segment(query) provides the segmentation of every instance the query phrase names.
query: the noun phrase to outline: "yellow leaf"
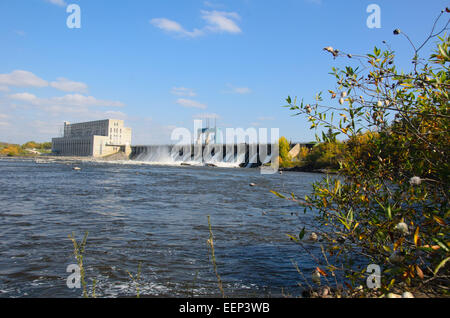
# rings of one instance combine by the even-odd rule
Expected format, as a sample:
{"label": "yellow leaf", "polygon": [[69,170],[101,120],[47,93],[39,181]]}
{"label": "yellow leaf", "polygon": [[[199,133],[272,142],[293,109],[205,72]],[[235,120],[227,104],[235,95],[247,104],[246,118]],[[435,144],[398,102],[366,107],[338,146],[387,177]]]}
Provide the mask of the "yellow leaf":
{"label": "yellow leaf", "polygon": [[416,246],[419,246],[420,245],[419,236],[419,227],[417,227],[417,228],[414,235],[414,242]]}
{"label": "yellow leaf", "polygon": [[292,240],[296,242],[298,242],[298,239],[295,237],[289,234],[286,234],[286,236],[290,238]]}

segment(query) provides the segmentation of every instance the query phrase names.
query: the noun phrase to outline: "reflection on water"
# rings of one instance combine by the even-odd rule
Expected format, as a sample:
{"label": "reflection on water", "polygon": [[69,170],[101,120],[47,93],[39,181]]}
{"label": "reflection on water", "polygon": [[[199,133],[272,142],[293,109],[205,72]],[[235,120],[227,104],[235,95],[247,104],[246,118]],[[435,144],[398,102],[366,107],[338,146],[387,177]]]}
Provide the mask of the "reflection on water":
{"label": "reflection on water", "polygon": [[[141,294],[152,296],[220,296],[205,240],[209,237],[207,215],[211,215],[218,267],[227,296],[281,296],[283,291],[298,295],[301,291],[297,284],[301,279],[292,263],[296,262],[307,274],[314,268],[309,256],[287,240],[285,234],[298,232],[310,217],[294,204],[274,198],[267,189],[293,192],[302,197],[310,191],[310,183],[321,177],[315,174],[287,173],[280,175],[262,175],[255,169],[156,166],[129,164],[83,163],[80,171],[73,171],[71,165],[55,162],[39,164],[33,161],[2,159],[0,165],[0,297],[79,297],[82,291],[66,287],[66,265],[76,263],[68,235],[74,232],[80,241],[85,231],[89,232],[85,262],[87,281],[90,285],[94,277],[97,281],[97,296],[133,296],[137,292],[126,271],[135,272],[142,261]],[[249,187],[249,183],[257,183],[258,187]]]}

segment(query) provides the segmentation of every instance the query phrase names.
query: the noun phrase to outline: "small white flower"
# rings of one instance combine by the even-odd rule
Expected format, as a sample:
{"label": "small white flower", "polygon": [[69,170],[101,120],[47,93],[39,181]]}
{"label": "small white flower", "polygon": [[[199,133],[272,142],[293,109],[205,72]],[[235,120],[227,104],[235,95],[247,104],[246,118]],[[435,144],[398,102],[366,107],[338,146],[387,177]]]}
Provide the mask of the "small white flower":
{"label": "small white flower", "polygon": [[390,105],[390,101],[389,100],[385,100],[385,105],[388,106]]}
{"label": "small white flower", "polygon": [[382,101],[379,100],[377,103],[378,108],[379,107],[382,107],[383,105]]}
{"label": "small white flower", "polygon": [[310,242],[311,241],[315,241],[314,242],[318,240],[318,237],[316,233],[312,232],[309,237]]}
{"label": "small white flower", "polygon": [[341,105],[344,104],[344,98],[340,98],[339,102]]}
{"label": "small white flower", "polygon": [[320,284],[321,280],[321,276],[319,272],[316,270],[315,270],[312,275],[312,281],[317,284]]}
{"label": "small white flower", "polygon": [[343,98],[347,97],[347,93],[348,92],[344,91],[342,92],[341,93],[341,97]]}
{"label": "small white flower", "polygon": [[422,181],[420,177],[415,176],[411,178],[409,182],[411,183],[409,184],[413,186],[416,185],[420,185]]}
{"label": "small white flower", "polygon": [[402,222],[401,222],[396,225],[395,230],[396,230],[402,233],[403,234],[408,234],[409,232],[408,225],[406,223]]}
{"label": "small white flower", "polygon": [[387,298],[402,298],[402,296],[394,293],[389,293],[387,296]]}

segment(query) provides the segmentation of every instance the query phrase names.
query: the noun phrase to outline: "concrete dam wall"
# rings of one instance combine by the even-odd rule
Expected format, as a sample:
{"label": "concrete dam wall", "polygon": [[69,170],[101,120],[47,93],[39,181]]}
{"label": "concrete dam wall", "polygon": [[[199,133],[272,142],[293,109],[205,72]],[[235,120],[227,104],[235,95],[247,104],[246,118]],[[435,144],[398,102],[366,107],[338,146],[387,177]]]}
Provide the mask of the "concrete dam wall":
{"label": "concrete dam wall", "polygon": [[132,146],[130,160],[160,163],[179,163],[216,164],[220,163],[234,165],[248,168],[261,166],[263,164],[271,162],[273,145],[269,144],[249,144],[227,145],[212,144],[208,145],[161,145],[139,146]]}

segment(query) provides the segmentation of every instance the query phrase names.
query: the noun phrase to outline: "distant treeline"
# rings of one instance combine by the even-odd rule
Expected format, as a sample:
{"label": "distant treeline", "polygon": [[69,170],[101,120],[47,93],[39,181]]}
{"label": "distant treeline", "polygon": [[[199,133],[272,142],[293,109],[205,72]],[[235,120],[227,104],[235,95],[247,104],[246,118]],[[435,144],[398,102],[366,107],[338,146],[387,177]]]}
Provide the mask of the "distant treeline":
{"label": "distant treeline", "polygon": [[51,152],[52,147],[52,143],[50,142],[39,143],[32,141],[30,141],[22,145],[0,142],[0,155],[7,156],[21,156],[37,154],[32,151],[36,151],[40,153],[47,153]]}

